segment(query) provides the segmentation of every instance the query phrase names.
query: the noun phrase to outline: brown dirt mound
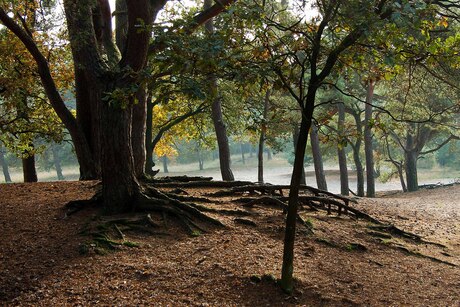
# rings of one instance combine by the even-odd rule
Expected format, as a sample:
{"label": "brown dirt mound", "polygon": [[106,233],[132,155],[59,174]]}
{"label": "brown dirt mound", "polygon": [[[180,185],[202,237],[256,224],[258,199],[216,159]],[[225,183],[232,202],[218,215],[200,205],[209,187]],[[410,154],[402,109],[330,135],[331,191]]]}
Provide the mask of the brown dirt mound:
{"label": "brown dirt mound", "polygon": [[[86,210],[64,219],[64,204],[70,200],[90,198],[94,191],[95,182],[48,182],[48,183],[0,185],[0,305],[36,305],[47,306],[70,305],[211,305],[215,306],[232,305],[260,306],[265,305],[350,306],[361,305],[384,306],[397,305],[420,306],[460,306],[460,268],[439,261],[460,265],[460,186],[450,187],[371,200],[360,200],[357,207],[383,220],[389,221],[406,230],[419,233],[429,240],[444,244],[445,248],[430,244],[421,244],[390,234],[372,230],[367,222],[315,212],[305,212],[302,216],[313,225],[314,235],[299,225],[295,261],[296,291],[293,296],[287,296],[276,287],[272,277],[278,277],[281,264],[284,215],[278,209],[260,206],[249,209],[253,214],[245,218],[254,221],[256,226],[239,223],[232,216],[214,215],[226,224],[227,228],[213,228],[208,232],[196,237],[189,237],[171,218],[168,222],[167,235],[128,234],[130,241],[139,243],[138,247],[122,247],[105,255],[79,254],[79,246],[89,238],[78,234],[87,222],[96,214],[96,210]],[[204,205],[217,208],[242,209],[239,205],[230,203],[227,197],[223,203]],[[191,195],[202,195],[210,190],[188,188]]]}

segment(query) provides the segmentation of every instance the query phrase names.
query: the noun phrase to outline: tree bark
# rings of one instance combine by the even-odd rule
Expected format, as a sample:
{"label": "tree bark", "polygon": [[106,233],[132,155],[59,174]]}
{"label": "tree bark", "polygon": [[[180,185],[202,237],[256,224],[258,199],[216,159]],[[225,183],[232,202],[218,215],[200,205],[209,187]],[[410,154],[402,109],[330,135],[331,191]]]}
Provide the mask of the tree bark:
{"label": "tree bark", "polygon": [[338,150],[337,148],[340,173],[341,193],[343,195],[349,195],[349,184],[347,164],[346,154],[345,149],[346,139],[344,135],[345,115],[345,109],[343,103],[338,103]]}
{"label": "tree bark", "polygon": [[65,177],[63,176],[61,164],[61,160],[60,158],[58,149],[56,145],[54,143],[52,146],[53,161],[55,168],[58,180],[65,180]]}
{"label": "tree bark", "polygon": [[0,163],[2,167],[3,172],[6,184],[7,183],[12,182],[9,171],[8,166],[6,162],[4,154],[4,150],[3,146],[0,146]]}
{"label": "tree bark", "polygon": [[[209,78],[209,96],[213,99],[212,104],[212,118],[215,130],[219,152],[220,168],[223,181],[234,181],[234,176],[231,169],[231,157],[228,139],[226,126],[223,119],[222,110],[222,100],[218,92],[218,86],[216,74],[212,74]],[[205,28],[208,34],[214,33],[214,24],[211,18],[205,24]],[[204,10],[209,9],[212,5],[212,0],[204,0]]]}
{"label": "tree bark", "polygon": [[367,86],[367,90],[365,110],[364,136],[365,153],[366,161],[366,178],[367,186],[366,197],[375,197],[375,188],[374,165],[373,155],[372,132],[372,105],[374,89],[375,85],[375,81],[369,79]]}
{"label": "tree bark", "polygon": [[22,154],[26,156],[22,158],[23,174],[24,182],[26,183],[37,182],[38,180],[35,164],[35,157],[34,153],[33,153],[26,151]]}
{"label": "tree bark", "polygon": [[320,149],[320,144],[318,136],[318,130],[315,124],[311,124],[311,130],[310,134],[312,151],[313,158],[315,171],[316,180],[318,189],[322,190],[327,191],[327,184],[323,164],[322,155]]}

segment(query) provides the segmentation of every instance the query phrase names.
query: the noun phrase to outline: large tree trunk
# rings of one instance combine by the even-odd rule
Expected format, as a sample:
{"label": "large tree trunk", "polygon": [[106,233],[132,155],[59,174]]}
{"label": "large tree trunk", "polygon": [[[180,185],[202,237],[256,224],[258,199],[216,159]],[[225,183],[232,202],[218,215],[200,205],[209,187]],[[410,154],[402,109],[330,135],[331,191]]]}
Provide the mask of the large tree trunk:
{"label": "large tree trunk", "polygon": [[[293,139],[294,149],[294,153],[296,152],[297,144],[299,137],[299,128],[297,125],[294,127],[293,134]],[[304,185],[306,184],[306,180],[305,169],[306,168],[302,167],[301,172],[300,184]]]}
{"label": "large tree trunk", "polygon": [[61,161],[61,159],[59,155],[59,151],[56,145],[54,144],[50,147],[52,147],[53,161],[55,168],[58,180],[63,180],[65,179],[62,172]]}
{"label": "large tree trunk", "polygon": [[26,151],[23,153],[24,157],[22,159],[23,174],[24,182],[28,183],[33,182],[37,182],[38,180],[35,164],[35,156],[33,152]]}
{"label": "large tree trunk", "polygon": [[372,132],[372,105],[375,81],[369,79],[368,83],[366,101],[365,109],[364,138],[365,151],[366,163],[366,174],[367,188],[366,197],[375,197],[375,187],[374,164],[373,155]]}
{"label": "large tree trunk", "polygon": [[0,146],[0,163],[2,167],[3,172],[5,180],[6,183],[12,182],[9,171],[8,166],[5,159],[4,154],[4,150],[3,146]]}
{"label": "large tree trunk", "polygon": [[[216,134],[219,152],[220,168],[223,181],[234,181],[234,176],[231,169],[231,157],[227,132],[222,113],[222,100],[218,92],[217,78],[214,74],[209,77],[209,87],[210,85],[209,93],[211,98],[213,99],[212,104],[212,118]],[[210,19],[205,24],[206,31],[210,34],[214,33],[214,25],[212,20]],[[211,7],[214,1],[210,0],[204,0],[204,7],[205,10]]]}
{"label": "large tree trunk", "polygon": [[147,93],[145,87],[141,86],[137,93],[137,103],[133,106],[132,125],[132,143],[134,162],[135,175],[139,178],[143,177],[146,166],[146,139],[147,106]]}
{"label": "large tree trunk", "polygon": [[318,130],[315,124],[311,124],[311,130],[310,135],[311,141],[312,153],[314,164],[316,179],[318,189],[322,190],[327,191],[327,184],[323,164],[322,156],[320,148],[320,144],[318,134]]}
{"label": "large tree trunk", "polygon": [[349,195],[349,182],[348,175],[347,162],[345,150],[345,145],[346,143],[344,133],[345,115],[345,111],[343,103],[338,103],[338,141],[339,139],[338,146],[338,157],[340,173],[341,193],[343,195]]}
{"label": "large tree trunk", "polygon": [[131,137],[131,118],[132,108],[118,108],[108,103],[103,103],[101,124],[102,138],[102,154],[101,159],[103,191],[103,195],[105,210],[110,213],[123,212],[132,211],[136,196],[139,191],[139,185],[134,170],[134,163],[132,150],[131,146],[132,142]]}

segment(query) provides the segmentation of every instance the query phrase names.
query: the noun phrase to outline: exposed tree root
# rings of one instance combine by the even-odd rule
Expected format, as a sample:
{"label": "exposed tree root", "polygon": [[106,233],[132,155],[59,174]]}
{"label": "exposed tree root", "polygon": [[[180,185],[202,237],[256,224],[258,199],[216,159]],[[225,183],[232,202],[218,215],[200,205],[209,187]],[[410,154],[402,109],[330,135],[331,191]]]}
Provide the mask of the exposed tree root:
{"label": "exposed tree root", "polygon": [[235,220],[234,218],[234,222],[240,224],[246,225],[254,227],[257,227],[257,225],[254,221],[247,219],[240,218],[236,218]]}
{"label": "exposed tree root", "polygon": [[189,182],[208,182],[213,180],[213,178],[211,177],[191,176],[175,176],[171,177],[167,176],[165,177],[157,177],[154,179],[149,181],[148,183],[155,183],[153,184],[162,183],[173,183],[184,182],[182,183]]}
{"label": "exposed tree root", "polygon": [[87,200],[83,200],[69,201],[65,206],[66,211],[64,215],[64,219],[71,215],[76,213],[88,207],[93,207],[102,205],[103,200],[102,197],[102,192],[100,188],[98,188],[95,194],[92,198]]}
{"label": "exposed tree root", "polygon": [[406,246],[400,245],[391,245],[392,247],[404,252],[404,253],[418,257],[423,258],[425,258],[438,263],[442,263],[453,267],[457,267],[457,265],[453,263],[446,261],[443,260],[438,258],[423,254],[419,252],[408,249]]}
{"label": "exposed tree root", "polygon": [[407,232],[393,225],[385,224],[384,223],[379,221],[378,223],[375,223],[379,225],[374,225],[368,226],[369,229],[389,233],[415,242],[421,244],[428,244],[437,246],[443,248],[447,248],[446,246],[440,243],[429,241],[424,239],[420,236],[416,234],[409,232]]}
{"label": "exposed tree root", "polygon": [[188,187],[205,187],[214,188],[212,187],[221,188],[229,188],[246,185],[253,184],[252,182],[244,181],[201,181],[179,182],[166,182],[156,181],[151,183],[154,184],[152,185],[159,187],[179,187],[183,188]]}

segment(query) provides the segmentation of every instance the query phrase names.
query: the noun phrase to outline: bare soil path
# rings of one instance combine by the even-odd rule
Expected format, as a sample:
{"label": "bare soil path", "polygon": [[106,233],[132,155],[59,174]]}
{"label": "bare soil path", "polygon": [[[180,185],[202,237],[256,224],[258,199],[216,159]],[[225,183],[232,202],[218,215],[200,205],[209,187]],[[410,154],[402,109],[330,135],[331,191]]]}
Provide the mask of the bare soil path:
{"label": "bare soil path", "polygon": [[[89,239],[79,234],[84,225],[96,214],[96,210],[86,210],[64,219],[63,205],[70,200],[90,198],[94,192],[94,182],[48,182],[44,183],[0,185],[0,305],[43,306],[109,305],[114,306],[168,305],[175,306],[291,306],[460,306],[460,185],[408,194],[398,194],[370,200],[361,199],[356,206],[382,220],[390,222],[405,230],[421,234],[425,239],[446,245],[421,244],[390,234],[378,237],[367,221],[357,221],[345,216],[326,215],[322,212],[304,212],[303,217],[313,225],[313,235],[300,225],[297,237],[295,275],[297,279],[297,289],[292,297],[280,292],[272,280],[272,276],[278,277],[281,263],[284,215],[278,209],[260,206],[250,209],[256,227],[237,223],[234,216],[214,215],[226,224],[227,228],[210,228],[208,232],[196,237],[190,237],[170,218],[164,235],[129,234],[129,241],[140,243],[138,247],[121,247],[116,251],[101,256],[93,252],[83,255],[79,253],[79,245]],[[205,205],[217,208],[242,209],[241,205],[231,203],[228,197],[222,203]],[[210,190],[188,188],[190,195],[202,195]],[[154,217],[161,222],[162,216]]]}

